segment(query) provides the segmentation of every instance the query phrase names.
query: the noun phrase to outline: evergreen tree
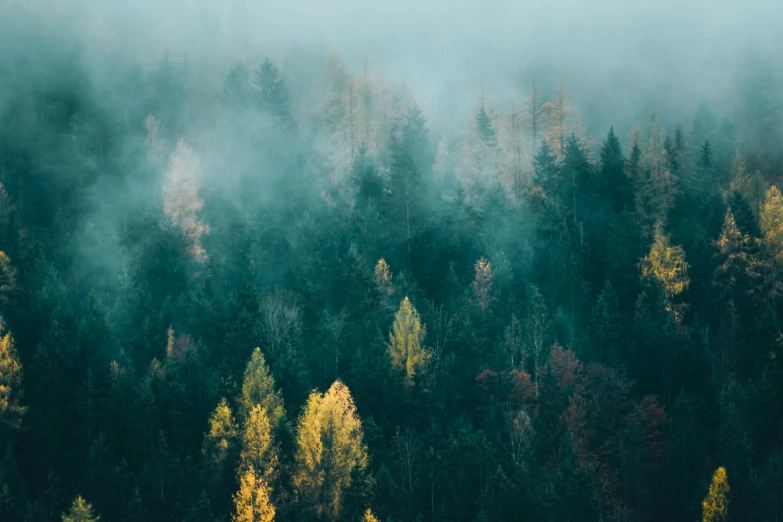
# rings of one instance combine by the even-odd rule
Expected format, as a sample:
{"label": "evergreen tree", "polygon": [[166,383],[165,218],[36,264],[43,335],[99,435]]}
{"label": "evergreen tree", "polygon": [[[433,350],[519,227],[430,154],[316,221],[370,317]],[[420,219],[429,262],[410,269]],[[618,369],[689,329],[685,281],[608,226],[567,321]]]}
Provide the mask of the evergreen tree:
{"label": "evergreen tree", "polygon": [[548,143],[544,141],[536,154],[534,161],[534,182],[538,185],[543,188],[547,195],[554,197],[560,193],[563,183],[559,166],[557,160]]}
{"label": "evergreen tree", "polygon": [[475,117],[476,132],[484,144],[489,147],[495,147],[497,144],[497,138],[495,130],[489,115],[486,110],[483,101]]}
{"label": "evergreen tree", "polygon": [[626,161],[619,141],[612,126],[600,150],[600,167],[599,188],[602,199],[608,201],[613,212],[618,213],[625,208],[632,208],[633,202],[633,190],[630,179],[625,170]]}
{"label": "evergreen tree", "polygon": [[291,110],[289,92],[277,68],[269,59],[265,59],[256,72],[253,81],[257,93],[256,98],[259,109],[270,116],[279,128],[288,131],[295,129],[295,122]]}

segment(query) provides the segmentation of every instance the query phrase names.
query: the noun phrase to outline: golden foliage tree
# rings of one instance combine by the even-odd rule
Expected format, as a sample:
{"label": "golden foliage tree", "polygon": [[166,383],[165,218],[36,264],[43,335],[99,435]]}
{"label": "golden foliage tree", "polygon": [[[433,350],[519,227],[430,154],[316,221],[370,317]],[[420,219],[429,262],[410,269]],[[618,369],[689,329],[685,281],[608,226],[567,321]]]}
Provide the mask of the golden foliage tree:
{"label": "golden foliage tree", "polygon": [[245,421],[242,437],[242,449],[240,455],[240,472],[251,468],[257,470],[260,476],[263,476],[267,483],[272,483],[276,477],[278,460],[278,449],[275,444],[273,430],[267,411],[260,404],[256,404],[251,411]]}
{"label": "golden foliage tree", "polygon": [[380,522],[378,518],[375,516],[370,508],[367,508],[363,515],[362,520],[362,522]]}
{"label": "golden foliage tree", "polygon": [[760,219],[760,223],[764,238],[764,243],[769,252],[779,260],[783,260],[783,196],[777,187],[773,185],[767,192],[766,197],[762,205]]}
{"label": "golden foliage tree", "polygon": [[268,485],[264,479],[256,476],[255,471],[252,466],[243,472],[240,479],[240,488],[234,496],[235,513],[232,516],[232,522],[271,522],[274,520],[276,511],[274,506],[270,500],[270,494]]}
{"label": "golden foliage tree", "polygon": [[237,426],[230,407],[225,398],[222,398],[209,419],[209,430],[206,437],[205,444],[205,451],[211,464],[217,468],[221,469],[231,446],[235,441],[237,434]]}
{"label": "golden foliage tree", "polygon": [[493,274],[491,262],[482,256],[474,265],[475,276],[471,284],[471,288],[475,302],[482,314],[484,313],[491,303],[492,298],[491,294],[493,279]]}
{"label": "golden foliage tree", "polygon": [[715,472],[707,495],[702,503],[703,518],[703,522],[722,522],[728,519],[728,502],[729,486],[726,471],[724,467],[719,467]]}
{"label": "golden foliage tree", "polygon": [[387,345],[387,350],[390,356],[393,368],[398,371],[404,373],[406,386],[412,385],[415,378],[423,372],[430,356],[428,350],[422,345],[427,330],[421,323],[420,316],[406,296],[401,303],[400,307],[396,314]]}
{"label": "golden foliage tree", "polygon": [[67,513],[63,513],[62,518],[62,522],[98,522],[100,518],[94,514],[92,506],[84,500],[81,496],[78,496],[73,502]]}
{"label": "golden foliage tree", "polygon": [[13,339],[10,331],[5,331],[5,325],[0,318],[0,420],[4,423],[13,427],[18,427],[27,408],[20,405],[20,400],[22,392],[21,385],[23,373],[22,366],[15,348]]}
{"label": "golden foliage tree", "polygon": [[295,458],[296,466],[293,482],[302,500],[320,516],[325,515],[332,519],[338,518],[342,506],[344,492],[353,482],[354,474],[364,470],[368,462],[367,450],[363,440],[363,427],[349,390],[341,381],[337,380],[324,395],[316,391],[311,393],[298,424]]}
{"label": "golden foliage tree", "polygon": [[205,252],[201,245],[201,237],[210,233],[210,227],[198,219],[198,214],[203,207],[204,201],[199,195],[199,178],[201,169],[200,160],[193,150],[181,139],[171,156],[169,167],[165,174],[162,196],[164,212],[171,225],[179,229],[187,242],[191,254],[198,260],[204,260]]}
{"label": "golden foliage tree", "polygon": [[376,285],[379,291],[384,294],[389,295],[394,291],[391,282],[391,272],[387,263],[382,257],[377,263],[374,272],[374,274]]}
{"label": "golden foliage tree", "polygon": [[259,405],[265,410],[273,430],[278,428],[284,420],[285,412],[282,396],[279,390],[275,389],[275,381],[266,363],[260,348],[256,348],[251,356],[244,373],[240,402],[240,414],[243,419],[247,418],[255,405]]}
{"label": "golden foliage tree", "polygon": [[661,285],[668,300],[675,297],[688,288],[690,281],[687,272],[689,266],[685,259],[684,251],[681,246],[672,246],[660,222],[655,227],[653,234],[653,243],[649,254],[642,259],[641,268],[643,278],[654,277]]}

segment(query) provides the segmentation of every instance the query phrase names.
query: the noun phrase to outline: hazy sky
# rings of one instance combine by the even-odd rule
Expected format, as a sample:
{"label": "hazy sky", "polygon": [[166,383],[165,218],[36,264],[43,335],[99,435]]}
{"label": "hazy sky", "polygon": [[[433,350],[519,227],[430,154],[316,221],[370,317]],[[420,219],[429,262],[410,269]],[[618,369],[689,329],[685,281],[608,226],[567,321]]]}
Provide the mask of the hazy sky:
{"label": "hazy sky", "polygon": [[519,103],[533,79],[546,89],[563,80],[588,115],[591,126],[604,127],[617,115],[656,110],[674,112],[690,110],[702,95],[720,103],[734,89],[737,65],[750,45],[776,57],[783,56],[783,0],[726,1],[722,0],[531,1],[491,0],[393,0],[0,0],[33,13],[34,18],[57,30],[71,32],[89,50],[155,61],[163,48],[221,61],[239,54],[247,56],[269,55],[281,61],[292,44],[316,46],[338,52],[355,71],[361,67],[365,54],[390,80],[407,84],[432,120],[442,116],[458,104],[476,102],[481,79],[491,100],[504,106],[513,98]]}

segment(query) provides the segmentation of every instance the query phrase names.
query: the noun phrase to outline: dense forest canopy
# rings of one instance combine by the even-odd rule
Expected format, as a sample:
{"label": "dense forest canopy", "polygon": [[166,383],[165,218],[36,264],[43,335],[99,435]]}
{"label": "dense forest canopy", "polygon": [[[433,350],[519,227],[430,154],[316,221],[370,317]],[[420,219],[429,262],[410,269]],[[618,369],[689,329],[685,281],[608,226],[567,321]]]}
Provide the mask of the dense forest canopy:
{"label": "dense forest canopy", "polygon": [[[177,4],[157,8],[146,0],[133,4],[42,1],[0,4],[0,521],[80,522],[463,521],[778,521],[783,515],[783,311],[783,71],[779,65],[780,41],[768,30],[783,21],[783,8],[774,4],[703,6],[695,0],[667,14],[641,2],[637,10],[612,5],[528,8],[518,39],[512,21],[524,11],[506,2],[449,6],[340,2]],[[431,25],[441,15],[464,35]],[[396,50],[388,47],[389,32],[399,27]]]}

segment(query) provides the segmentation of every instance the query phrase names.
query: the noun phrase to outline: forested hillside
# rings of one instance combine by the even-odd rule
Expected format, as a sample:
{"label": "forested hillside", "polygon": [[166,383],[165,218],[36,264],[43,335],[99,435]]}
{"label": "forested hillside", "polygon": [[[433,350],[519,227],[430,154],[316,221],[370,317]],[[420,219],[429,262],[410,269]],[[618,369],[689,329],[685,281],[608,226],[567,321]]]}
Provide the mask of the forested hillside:
{"label": "forested hillside", "polygon": [[778,521],[783,515],[783,318],[783,196],[776,185],[783,170],[783,96],[774,62],[759,61],[740,76],[732,107],[695,104],[688,114],[656,112],[634,125],[594,129],[570,94],[580,86],[519,88],[512,100],[490,96],[476,74],[473,103],[457,107],[466,125],[436,133],[412,91],[384,74],[373,60],[347,64],[336,54],[300,52],[283,61],[256,56],[220,62],[168,51],[145,63],[122,59],[96,68],[85,49],[33,35],[0,56],[0,521],[126,522],[417,521]]}

